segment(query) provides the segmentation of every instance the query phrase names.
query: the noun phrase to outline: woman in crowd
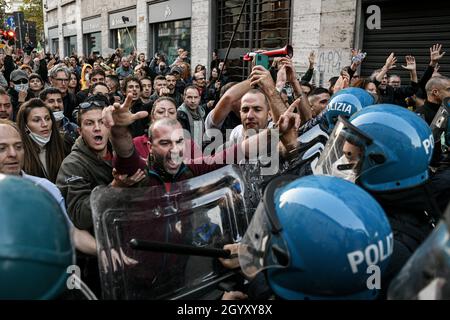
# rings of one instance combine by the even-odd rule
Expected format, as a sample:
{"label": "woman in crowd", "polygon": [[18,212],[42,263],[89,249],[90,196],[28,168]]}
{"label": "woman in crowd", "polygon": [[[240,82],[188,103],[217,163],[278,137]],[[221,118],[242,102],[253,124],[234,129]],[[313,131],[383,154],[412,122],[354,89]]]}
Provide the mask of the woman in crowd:
{"label": "woman in crowd", "polygon": [[40,75],[34,73],[29,76],[29,95],[33,97],[34,98],[38,98],[39,94],[44,88],[44,83]]}
{"label": "woman in crowd", "polygon": [[89,88],[90,84],[90,75],[93,69],[91,65],[89,64],[84,64],[82,68],[81,77],[80,84],[81,82],[81,90],[85,90]]}
{"label": "woman in crowd", "polygon": [[358,87],[363,89],[370,93],[374,96],[375,100],[375,103],[379,103],[380,97],[380,92],[377,86],[374,82],[369,79],[361,79],[354,84],[354,87]]}
{"label": "woman in crowd", "polygon": [[22,133],[25,152],[24,171],[28,174],[48,179],[55,184],[58,171],[65,156],[64,152],[63,141],[59,133],[54,116],[50,108],[40,99],[32,99],[22,105],[17,116],[17,123]]}
{"label": "woman in crowd", "polygon": [[178,65],[182,68],[183,71],[181,75],[181,78],[187,86],[191,84],[192,84],[191,68],[190,64],[186,63],[187,62],[183,62]]}
{"label": "woman in crowd", "polygon": [[69,92],[76,95],[80,90],[81,85],[77,74],[75,72],[71,72],[69,80],[68,88]]}
{"label": "woman in crowd", "polygon": [[206,67],[203,65],[199,64],[197,65],[196,65],[194,74],[199,72],[203,72],[203,73],[206,79]]}

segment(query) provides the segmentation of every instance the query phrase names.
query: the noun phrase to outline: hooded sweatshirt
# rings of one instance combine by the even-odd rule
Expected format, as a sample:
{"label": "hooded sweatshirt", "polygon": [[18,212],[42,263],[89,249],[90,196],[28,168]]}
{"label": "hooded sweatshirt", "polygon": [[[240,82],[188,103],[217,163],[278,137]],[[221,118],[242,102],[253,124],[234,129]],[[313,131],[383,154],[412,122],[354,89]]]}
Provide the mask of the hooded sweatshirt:
{"label": "hooded sweatshirt", "polygon": [[66,201],[68,214],[76,227],[83,230],[91,230],[93,226],[90,199],[90,194],[95,187],[102,185],[108,185],[113,181],[111,160],[106,160],[101,158],[89,148],[80,136],[73,146],[72,151],[64,160],[58,173],[56,184]]}

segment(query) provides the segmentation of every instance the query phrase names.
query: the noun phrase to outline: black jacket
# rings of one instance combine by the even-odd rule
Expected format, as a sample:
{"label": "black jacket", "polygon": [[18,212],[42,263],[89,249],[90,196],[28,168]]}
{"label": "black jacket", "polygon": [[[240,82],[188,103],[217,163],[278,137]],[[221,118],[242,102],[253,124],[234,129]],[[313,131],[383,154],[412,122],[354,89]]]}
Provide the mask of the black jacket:
{"label": "black jacket", "polygon": [[430,126],[436,114],[440,107],[440,105],[433,103],[432,103],[427,100],[426,100],[423,106],[419,107],[416,109],[416,113],[420,115],[427,123]]}
{"label": "black jacket", "polygon": [[431,194],[432,190],[428,182],[420,186],[411,189],[399,191],[393,191],[382,193],[371,193],[385,211],[393,232],[394,238],[393,254],[392,254],[388,268],[383,276],[382,291],[385,291],[388,287],[390,282],[403,267],[415,251],[423,242],[433,230],[432,220],[435,216],[434,223],[439,219],[441,213],[434,198]]}
{"label": "black jacket", "polygon": [[76,119],[74,119],[73,114],[73,112],[78,105],[76,96],[73,94],[69,92],[67,92],[67,94],[63,97],[64,111],[64,116],[66,117],[72,122],[76,123]]}
{"label": "black jacket", "polygon": [[[19,103],[18,98],[19,100],[19,94],[14,88],[10,88],[7,92],[8,94],[11,98],[11,103],[13,107],[13,120],[16,121],[16,116],[19,109],[22,104],[23,103]],[[27,101],[35,97],[33,95],[29,90],[26,98],[25,101]]]}

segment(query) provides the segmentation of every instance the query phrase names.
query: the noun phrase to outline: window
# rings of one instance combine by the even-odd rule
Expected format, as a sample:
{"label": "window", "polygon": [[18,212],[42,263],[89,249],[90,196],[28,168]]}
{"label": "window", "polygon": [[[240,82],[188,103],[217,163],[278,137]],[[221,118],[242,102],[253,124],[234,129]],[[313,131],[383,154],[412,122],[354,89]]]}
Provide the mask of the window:
{"label": "window", "polygon": [[155,51],[165,55],[167,59],[167,63],[170,65],[174,62],[178,55],[176,50],[180,47],[188,51],[192,50],[191,49],[191,22],[190,19],[175,21],[160,23],[155,25],[155,43]]}
{"label": "window", "polygon": [[65,56],[69,56],[75,53],[77,53],[77,36],[69,36],[71,37],[66,37],[64,38],[64,42]]}
{"label": "window", "polygon": [[92,52],[97,51],[101,52],[102,48],[101,43],[101,32],[95,32],[97,33],[93,33],[84,35],[85,39],[85,51],[86,49],[85,55],[89,56]]}
{"label": "window", "polygon": [[55,54],[59,52],[59,39],[57,38],[51,40],[51,51],[54,55]]}
{"label": "window", "polygon": [[[231,76],[239,81],[247,77],[248,73],[248,63],[244,62],[241,58],[245,53],[259,49],[270,49],[281,48],[290,42],[291,14],[291,0],[279,1],[281,0],[248,0],[242,17],[234,39],[228,61],[228,69]],[[219,50],[219,54],[222,59],[224,58],[236,24],[238,20],[243,0],[217,0],[217,23],[216,27],[217,41],[216,46]]]}
{"label": "window", "polygon": [[112,39],[111,47],[115,49],[120,48],[124,49],[124,54],[129,55],[134,49],[135,44],[136,46],[136,27],[128,27],[129,33],[128,32],[126,28],[119,29],[113,30],[111,31],[112,35],[111,41]]}

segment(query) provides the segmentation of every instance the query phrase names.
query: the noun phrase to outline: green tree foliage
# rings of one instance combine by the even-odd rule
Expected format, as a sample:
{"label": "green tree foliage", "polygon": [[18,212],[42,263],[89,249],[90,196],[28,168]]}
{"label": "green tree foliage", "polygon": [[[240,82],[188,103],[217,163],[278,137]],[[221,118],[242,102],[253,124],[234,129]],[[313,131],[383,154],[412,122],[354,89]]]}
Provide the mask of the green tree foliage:
{"label": "green tree foliage", "polygon": [[[25,21],[26,20],[31,21],[36,23],[36,29],[39,40],[40,35],[42,35],[44,31],[44,20],[43,11],[42,0],[25,0],[23,1],[23,5],[21,8],[24,14]],[[0,2],[2,1],[4,0],[0,0]]]}

